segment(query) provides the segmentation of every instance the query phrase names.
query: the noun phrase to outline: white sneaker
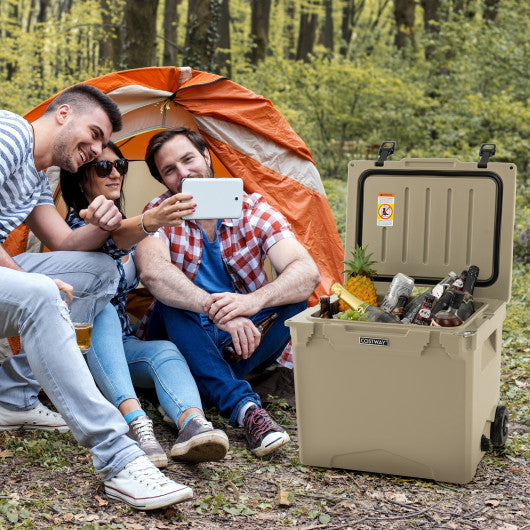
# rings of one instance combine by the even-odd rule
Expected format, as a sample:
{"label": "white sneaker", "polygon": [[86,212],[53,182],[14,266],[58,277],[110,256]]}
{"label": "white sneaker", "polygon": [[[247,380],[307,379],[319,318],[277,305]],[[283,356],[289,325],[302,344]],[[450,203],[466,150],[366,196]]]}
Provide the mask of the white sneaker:
{"label": "white sneaker", "polygon": [[128,464],[114,477],[104,482],[106,492],[111,498],[123,500],[136,509],[149,510],[161,508],[193,498],[193,492],[190,487],[174,482],[159,471],[146,456],[140,456]]}
{"label": "white sneaker", "polygon": [[49,409],[39,402],[35,409],[27,410],[20,410],[14,411],[0,406],[0,431],[21,429],[26,430],[40,430],[51,431],[56,430],[60,432],[68,432],[69,428],[60,414]]}

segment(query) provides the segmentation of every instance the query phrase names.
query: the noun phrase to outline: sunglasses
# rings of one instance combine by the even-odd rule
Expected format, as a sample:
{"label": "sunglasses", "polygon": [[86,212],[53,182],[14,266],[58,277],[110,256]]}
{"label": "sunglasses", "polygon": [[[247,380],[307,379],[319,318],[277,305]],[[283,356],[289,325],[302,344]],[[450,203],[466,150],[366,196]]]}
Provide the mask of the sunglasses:
{"label": "sunglasses", "polygon": [[113,162],[106,160],[102,160],[90,163],[88,167],[95,167],[96,173],[100,178],[108,177],[111,173],[114,166],[119,174],[123,176],[127,173],[128,169],[128,160],[124,158],[121,158]]}

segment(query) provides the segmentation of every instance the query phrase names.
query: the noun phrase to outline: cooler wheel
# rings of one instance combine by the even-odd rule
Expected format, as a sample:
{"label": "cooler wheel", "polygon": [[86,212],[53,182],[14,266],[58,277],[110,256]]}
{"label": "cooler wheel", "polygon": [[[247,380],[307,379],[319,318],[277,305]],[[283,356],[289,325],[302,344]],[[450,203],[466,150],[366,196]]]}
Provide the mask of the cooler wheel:
{"label": "cooler wheel", "polygon": [[505,406],[499,405],[496,409],[495,418],[490,428],[490,436],[491,442],[494,447],[500,447],[504,446],[507,439],[508,433],[508,425],[509,415],[507,410]]}

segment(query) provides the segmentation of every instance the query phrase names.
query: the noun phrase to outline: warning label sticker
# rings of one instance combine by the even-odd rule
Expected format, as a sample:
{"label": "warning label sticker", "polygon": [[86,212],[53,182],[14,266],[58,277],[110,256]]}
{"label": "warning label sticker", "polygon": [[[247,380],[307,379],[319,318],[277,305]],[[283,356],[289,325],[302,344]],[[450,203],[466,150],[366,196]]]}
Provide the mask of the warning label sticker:
{"label": "warning label sticker", "polygon": [[378,193],[377,214],[377,226],[393,226],[394,212],[394,200],[395,198],[393,193]]}

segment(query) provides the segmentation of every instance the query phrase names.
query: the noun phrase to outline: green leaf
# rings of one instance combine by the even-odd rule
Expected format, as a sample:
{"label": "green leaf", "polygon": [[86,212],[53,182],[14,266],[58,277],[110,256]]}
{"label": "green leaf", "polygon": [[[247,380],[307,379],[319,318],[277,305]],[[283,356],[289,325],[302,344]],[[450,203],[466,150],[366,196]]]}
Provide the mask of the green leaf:
{"label": "green leaf", "polygon": [[321,524],[326,524],[330,522],[331,518],[329,514],[321,514],[318,519]]}

